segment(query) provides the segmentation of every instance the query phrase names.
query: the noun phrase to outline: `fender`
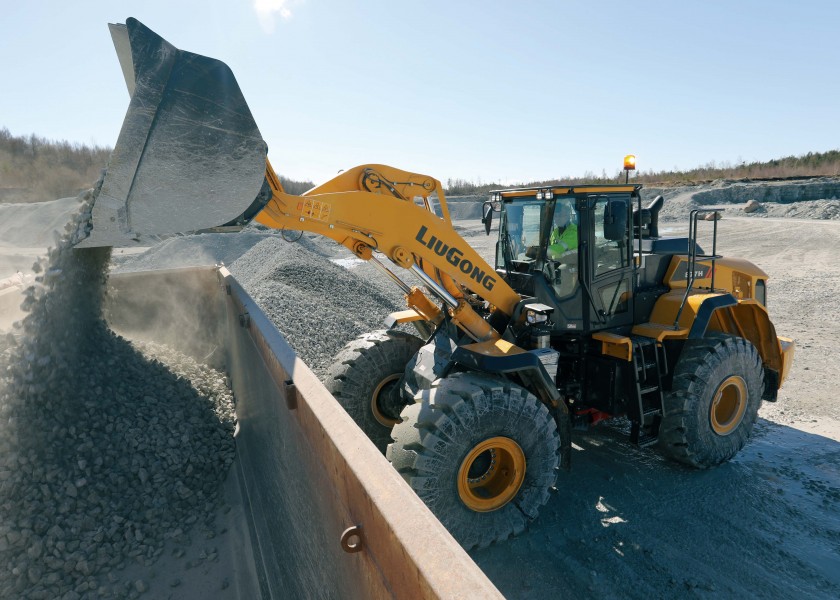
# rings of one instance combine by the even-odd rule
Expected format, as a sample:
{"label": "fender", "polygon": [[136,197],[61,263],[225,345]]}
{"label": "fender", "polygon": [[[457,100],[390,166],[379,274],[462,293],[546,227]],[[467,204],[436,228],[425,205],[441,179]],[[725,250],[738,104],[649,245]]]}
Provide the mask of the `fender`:
{"label": "fender", "polygon": [[738,301],[729,293],[714,297],[710,297],[704,300],[697,311],[694,322],[691,327],[688,337],[690,339],[699,339],[704,337],[714,312],[722,308],[737,305]]}
{"label": "fender", "polygon": [[660,342],[664,339],[700,339],[706,337],[710,331],[725,333],[743,338],[751,342],[759,352],[766,370],[770,371],[768,391],[764,396],[770,400],[775,399],[775,393],[782,385],[792,363],[794,344],[791,339],[778,337],[765,307],[755,299],[738,300],[730,293],[711,293],[702,289],[689,295],[676,330],[673,325],[684,294],[683,290],[673,290],[659,297],[651,314],[650,323],[633,327],[633,333],[657,338]]}
{"label": "fender", "polygon": [[520,376],[527,387],[544,403],[551,408],[555,408],[559,405],[565,405],[561,400],[559,392],[553,379],[546,370],[536,351],[526,351],[511,343],[504,340],[491,340],[489,341],[459,346],[452,353],[452,360],[469,369],[494,374],[509,374],[514,373]]}

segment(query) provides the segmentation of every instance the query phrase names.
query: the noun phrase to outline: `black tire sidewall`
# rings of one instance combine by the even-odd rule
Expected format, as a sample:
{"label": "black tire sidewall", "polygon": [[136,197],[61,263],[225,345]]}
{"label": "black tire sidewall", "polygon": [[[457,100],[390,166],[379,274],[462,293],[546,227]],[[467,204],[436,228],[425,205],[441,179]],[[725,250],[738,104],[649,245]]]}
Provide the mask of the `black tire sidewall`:
{"label": "black tire sidewall", "polygon": [[[377,386],[387,377],[394,375],[403,375],[407,363],[424,343],[421,339],[401,331],[389,330],[382,330],[367,334],[347,344],[337,356],[336,361],[328,373],[326,386],[347,412],[383,454],[391,440],[391,427],[381,424],[376,418],[371,409],[371,397]],[[399,381],[393,383],[399,394]]]}
{"label": "black tire sidewall", "polygon": [[[427,399],[403,409],[403,422],[394,428],[394,443],[388,452],[388,456],[418,494],[464,548],[483,547],[523,531],[529,520],[536,517],[539,509],[548,499],[548,489],[554,485],[559,458],[559,438],[554,421],[545,406],[524,389],[506,380],[461,372],[438,382]],[[525,455],[526,465],[525,477],[516,496],[504,506],[490,512],[477,512],[469,508],[460,497],[457,483],[460,467],[470,451],[483,441],[498,436],[506,437],[517,443]],[[438,409],[429,405],[429,399]],[[427,425],[433,420],[434,427]]]}
{"label": "black tire sidewall", "polygon": [[[760,407],[764,384],[763,371],[758,353],[752,344],[741,338],[723,335],[715,335],[708,339],[687,345],[675,371],[672,391],[666,399],[666,409],[660,436],[666,455],[693,466],[703,468],[720,464],[728,460],[741,450],[749,438]],[[734,375],[743,379],[747,389],[747,405],[740,423],[728,435],[721,435],[714,431],[711,421],[711,409],[717,390],[726,379]]]}

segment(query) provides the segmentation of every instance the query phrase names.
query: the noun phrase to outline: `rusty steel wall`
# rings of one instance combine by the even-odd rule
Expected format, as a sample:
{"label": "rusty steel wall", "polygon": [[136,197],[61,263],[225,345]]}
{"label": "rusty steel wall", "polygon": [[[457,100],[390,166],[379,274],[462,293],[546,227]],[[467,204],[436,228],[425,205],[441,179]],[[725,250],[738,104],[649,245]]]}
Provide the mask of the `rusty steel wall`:
{"label": "rusty steel wall", "polygon": [[[253,525],[252,534],[268,598],[502,598],[499,592],[378,451],[306,365],[296,357],[288,343],[224,267],[219,274],[227,289],[228,364],[237,400],[238,427],[237,450],[243,454],[244,479]],[[361,533],[342,542],[343,535],[352,528]]]}
{"label": "rusty steel wall", "polygon": [[500,593],[371,443],[226,269],[198,268],[112,276],[106,310],[117,331],[169,344],[200,359],[202,354],[227,369],[236,398],[237,424],[237,477],[241,480],[257,582],[263,598],[447,598],[502,598]]}

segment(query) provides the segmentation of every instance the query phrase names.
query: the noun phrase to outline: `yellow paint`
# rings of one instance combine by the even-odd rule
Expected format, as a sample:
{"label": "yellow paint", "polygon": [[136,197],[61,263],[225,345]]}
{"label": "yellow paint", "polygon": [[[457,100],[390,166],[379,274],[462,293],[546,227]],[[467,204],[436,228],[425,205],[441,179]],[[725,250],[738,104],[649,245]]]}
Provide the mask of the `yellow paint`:
{"label": "yellow paint", "polygon": [[709,421],[714,432],[721,436],[726,436],[735,431],[742,421],[748,402],[748,392],[746,383],[741,376],[731,375],[720,384],[714,394],[710,408]]}
{"label": "yellow paint", "polygon": [[598,332],[592,335],[594,339],[602,342],[602,354],[628,361],[632,361],[632,342],[630,338],[607,332]]}
{"label": "yellow paint", "polygon": [[501,339],[497,339],[484,342],[465,345],[464,348],[477,353],[487,356],[493,356],[495,357],[519,354],[526,352],[523,349],[507,341]]}
{"label": "yellow paint", "polygon": [[[444,192],[440,182],[429,176],[411,173],[383,165],[362,165],[349,170],[299,196],[285,193],[271,165],[266,163],[266,177],[274,196],[256,218],[258,222],[277,229],[302,230],[320,234],[342,244],[363,259],[370,258],[372,250],[378,250],[405,269],[422,262],[423,269],[457,298],[463,298],[465,290],[476,294],[506,314],[511,314],[521,297],[495,271],[452,227]],[[457,321],[474,339],[485,340],[492,336],[489,325],[468,305],[457,308]],[[436,194],[443,216],[438,216],[430,210],[432,194]]]}
{"label": "yellow paint", "polygon": [[467,508],[477,512],[489,512],[501,508],[514,498],[522,485],[526,471],[526,457],[520,446],[512,439],[502,436],[497,436],[483,441],[472,448],[462,462],[457,477],[457,487],[460,498]]}
{"label": "yellow paint", "polygon": [[[793,356],[793,342],[785,338],[779,338],[764,306],[755,299],[739,300],[736,305],[720,308],[713,312],[708,325],[707,332],[720,332],[744,338],[752,343],[758,351],[765,366],[779,374],[779,387],[787,375]],[[686,338],[704,300],[721,295],[707,290],[697,290],[690,293],[679,319],[678,327],[674,328],[674,322],[684,295],[684,290],[676,289],[661,296],[656,302],[649,323],[634,326],[632,330],[634,334],[647,336],[661,341],[669,337],[678,339]]]}
{"label": "yellow paint", "polygon": [[[766,282],[769,277],[763,270],[747,260],[736,258],[723,257],[716,260],[714,264],[714,282],[716,290],[730,292],[737,300],[754,298],[755,285],[760,279]],[[688,260],[686,256],[674,256],[664,278],[665,284],[672,289],[685,289],[688,281],[683,277],[677,277],[676,272],[679,266],[685,263],[687,267]],[[709,277],[696,278],[693,285],[694,289],[711,289],[711,270],[712,262],[708,260],[698,260],[696,265],[709,273]]]}
{"label": "yellow paint", "polygon": [[443,318],[443,314],[439,307],[432,302],[418,287],[412,287],[411,292],[405,295],[407,305],[417,313],[430,322],[436,325],[440,323]]}
{"label": "yellow paint", "polygon": [[394,312],[389,315],[389,319],[393,320],[396,323],[408,323],[423,320],[425,320],[423,316],[413,309],[409,309],[407,310]]}
{"label": "yellow paint", "polygon": [[642,324],[637,325],[632,328],[632,334],[651,338],[656,340],[660,343],[669,338],[680,339],[687,338],[690,330],[686,328],[675,328],[671,325],[660,323],[647,322]]}
{"label": "yellow paint", "polygon": [[782,364],[782,368],[780,374],[780,388],[788,374],[793,361],[795,349],[795,345],[793,339],[780,336],[778,338]]}

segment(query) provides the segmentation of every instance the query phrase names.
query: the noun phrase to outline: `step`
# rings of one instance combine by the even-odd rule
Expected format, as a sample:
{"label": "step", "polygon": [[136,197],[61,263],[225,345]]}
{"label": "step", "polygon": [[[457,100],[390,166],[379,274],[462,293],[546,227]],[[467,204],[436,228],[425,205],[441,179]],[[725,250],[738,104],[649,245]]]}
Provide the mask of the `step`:
{"label": "step", "polygon": [[644,435],[644,434],[639,436],[637,443],[638,447],[648,447],[653,445],[658,441],[658,436]]}

